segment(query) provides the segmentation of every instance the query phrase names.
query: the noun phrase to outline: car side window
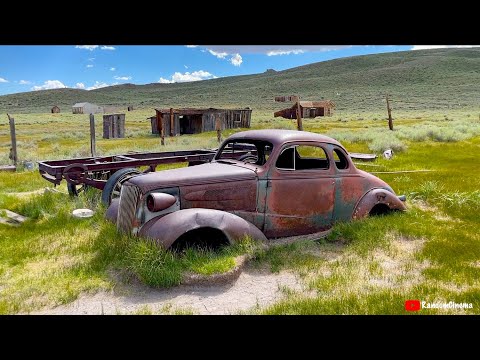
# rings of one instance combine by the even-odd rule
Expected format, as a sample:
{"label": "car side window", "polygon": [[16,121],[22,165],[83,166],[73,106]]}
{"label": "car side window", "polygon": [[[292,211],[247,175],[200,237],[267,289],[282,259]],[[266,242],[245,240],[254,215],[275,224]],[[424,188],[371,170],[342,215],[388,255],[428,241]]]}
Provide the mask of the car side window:
{"label": "car side window", "polygon": [[348,161],[345,154],[339,149],[338,148],[334,148],[333,152],[333,156],[336,167],[340,170],[343,170],[348,168]]}
{"label": "car side window", "polygon": [[329,163],[327,155],[324,149],[320,146],[308,145],[297,145],[295,146],[289,147],[283,150],[276,163],[276,168],[287,170],[297,170],[320,169],[329,169]]}

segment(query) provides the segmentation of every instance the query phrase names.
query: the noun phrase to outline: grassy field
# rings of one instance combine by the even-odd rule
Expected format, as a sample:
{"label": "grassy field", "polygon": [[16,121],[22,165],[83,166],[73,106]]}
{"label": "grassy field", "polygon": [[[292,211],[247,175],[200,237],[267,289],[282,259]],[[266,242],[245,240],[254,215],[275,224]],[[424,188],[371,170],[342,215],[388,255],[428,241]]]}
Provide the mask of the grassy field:
{"label": "grassy field", "polygon": [[0,113],[8,112],[13,114],[26,113],[49,112],[53,105],[59,105],[63,113],[71,112],[71,106],[78,102],[92,102],[101,105],[114,105],[125,109],[128,104],[143,109],[157,107],[250,107],[255,109],[273,111],[283,105],[272,102],[275,95],[299,94],[303,100],[330,99],[336,101],[338,111],[358,112],[361,118],[373,112],[384,111],[386,91],[392,95],[394,112],[424,109],[428,111],[456,110],[478,106],[478,94],[480,90],[480,49],[435,49],[420,51],[410,51],[352,57],[316,63],[283,71],[231,77],[188,83],[135,85],[126,84],[89,91],[76,89],[57,89],[0,96]]}
{"label": "grassy field", "polygon": [[[103,209],[99,202],[99,192],[92,191],[74,200],[61,193],[27,196],[23,193],[51,186],[35,172],[0,173],[0,209],[6,208],[32,218],[18,229],[0,224],[0,313],[19,313],[71,302],[82,293],[114,288],[119,273],[126,282],[133,275],[153,286],[171,286],[177,284],[183,272],[208,274],[230,270],[234,255],[249,252],[258,266],[268,265],[273,272],[288,269],[301,275],[309,291],[298,293],[285,289],[286,299],[260,312],[277,314],[318,313],[403,314],[405,299],[417,299],[433,302],[473,302],[473,310],[422,310],[421,314],[432,313],[480,313],[480,237],[478,233],[480,202],[480,162],[478,158],[480,143],[480,123],[477,108],[447,111],[398,112],[395,118],[395,132],[388,132],[384,114],[373,112],[364,115],[344,112],[333,117],[305,121],[305,130],[329,134],[336,137],[352,152],[380,152],[389,147],[396,150],[393,160],[378,159],[374,164],[358,164],[360,168],[370,171],[385,171],[426,169],[435,170],[427,173],[379,174],[398,194],[407,194],[409,210],[405,213],[373,218],[346,224],[337,224],[329,238],[318,242],[305,242],[264,251],[249,243],[219,254],[191,252],[183,257],[159,251],[145,243],[117,234],[114,226],[103,220]],[[20,160],[36,160],[88,155],[88,116],[67,114],[16,114]],[[146,109],[127,113],[127,139],[97,140],[98,151],[104,155],[142,149],[147,151],[217,146],[215,133],[168,138],[165,148],[160,147],[159,138],[149,134],[149,123],[146,119],[153,111]],[[295,128],[294,121],[274,119],[269,111],[256,111],[251,124],[256,128]],[[88,206],[97,212],[93,218],[81,220],[70,217],[72,209]],[[8,153],[8,127],[0,125],[0,154]],[[4,155],[1,162],[6,163],[8,158]],[[65,184],[58,189],[66,192]]]}
{"label": "grassy field", "polygon": [[[220,253],[190,252],[183,257],[160,251],[147,244],[116,233],[115,227],[104,220],[98,192],[91,191],[76,199],[69,198],[64,184],[57,188],[61,193],[27,194],[51,186],[36,172],[0,173],[0,209],[8,209],[32,218],[18,229],[0,224],[0,313],[20,313],[71,302],[82,293],[114,288],[119,274],[126,281],[135,276],[151,286],[176,286],[184,273],[210,274],[231,269],[235,255],[249,252],[258,266],[268,265],[273,272],[285,269],[300,273],[308,291],[300,293],[284,288],[286,299],[260,313],[317,313],[404,314],[404,299],[417,299],[433,302],[472,302],[474,307],[468,310],[425,310],[420,313],[480,313],[480,238],[478,233],[480,202],[480,108],[477,101],[480,88],[480,49],[437,49],[362,56],[317,63],[283,71],[178,84],[121,85],[94,90],[60,89],[0,96],[0,113],[9,112],[16,122],[20,167],[23,162],[89,156],[89,116],[69,114],[72,103],[86,101],[123,108],[133,104],[136,110],[126,113],[126,139],[101,139],[102,117],[96,115],[97,153],[103,155],[140,151],[155,151],[218,147],[214,132],[166,139],[166,146],[162,147],[158,137],[151,135],[148,117],[154,115],[154,107],[252,107],[252,128],[295,129],[295,121],[272,117],[274,111],[290,105],[272,102],[275,95],[299,94],[303,100],[332,99],[338,104],[335,116],[304,121],[305,130],[329,135],[341,141],[349,151],[381,153],[390,147],[396,153],[392,160],[379,159],[373,164],[358,164],[359,168],[369,171],[434,170],[420,173],[378,174],[398,193],[407,195],[408,212],[336,225],[329,238],[318,242],[304,242],[263,251],[250,242]],[[0,121],[0,164],[7,164],[10,143],[7,117]],[[385,97],[386,92],[391,93],[395,132],[387,131]],[[92,219],[80,220],[71,217],[71,210],[83,207],[93,208],[96,213]],[[62,108],[61,114],[48,114],[54,103]],[[224,137],[238,130],[224,131]]]}

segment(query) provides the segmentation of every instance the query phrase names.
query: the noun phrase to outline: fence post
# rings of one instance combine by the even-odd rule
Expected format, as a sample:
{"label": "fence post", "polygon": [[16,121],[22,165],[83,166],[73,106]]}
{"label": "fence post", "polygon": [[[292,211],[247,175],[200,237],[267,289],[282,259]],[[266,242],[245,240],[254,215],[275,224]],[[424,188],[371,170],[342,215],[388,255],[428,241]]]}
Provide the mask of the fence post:
{"label": "fence post", "polygon": [[220,144],[222,140],[221,129],[221,120],[218,114],[216,114],[215,126],[217,134],[217,140]]}
{"label": "fence post", "polygon": [[299,131],[303,131],[302,115],[301,113],[300,100],[299,96],[296,96],[297,104],[297,130]]}
{"label": "fence post", "polygon": [[15,119],[8,114],[7,115],[9,119],[10,132],[11,140],[11,147],[9,157],[13,161],[15,168],[17,167],[17,163],[18,159],[17,150],[16,133],[15,128]]}
{"label": "fence post", "polygon": [[96,158],[96,146],[95,127],[95,121],[94,116],[91,112],[90,117],[90,137],[91,153],[92,157]]}
{"label": "fence post", "polygon": [[391,114],[391,110],[389,100],[389,96],[390,95],[386,94],[386,101],[387,105],[388,119],[389,129],[393,131],[393,120]]}

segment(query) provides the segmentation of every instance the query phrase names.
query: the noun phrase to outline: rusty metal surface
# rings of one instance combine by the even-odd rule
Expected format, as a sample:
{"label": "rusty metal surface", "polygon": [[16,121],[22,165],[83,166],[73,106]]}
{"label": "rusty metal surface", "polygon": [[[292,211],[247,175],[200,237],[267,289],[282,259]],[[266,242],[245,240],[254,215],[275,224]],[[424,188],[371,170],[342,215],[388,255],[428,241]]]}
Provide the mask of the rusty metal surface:
{"label": "rusty metal surface", "polygon": [[211,209],[195,208],[197,209],[187,209],[178,211],[167,215],[159,219],[152,219],[139,232],[140,236],[156,240],[158,245],[168,248],[182,235],[190,231],[201,228],[214,228],[222,231],[226,236],[230,243],[233,243],[247,235],[256,240],[262,241],[266,241],[265,235],[256,227],[250,223],[236,215],[227,212]]}
{"label": "rusty metal surface", "polygon": [[114,223],[118,222],[117,221],[118,212],[119,202],[120,199],[119,198],[115,198],[114,200],[113,198],[106,212],[105,217],[108,220]]}
{"label": "rusty metal surface", "polygon": [[254,180],[257,176],[253,170],[237,166],[219,163],[208,163],[191,167],[187,167],[167,170],[148,174],[130,179],[128,182],[141,188],[143,193],[160,188],[175,186],[186,187],[196,185],[203,186],[203,190],[207,186],[212,184],[229,182],[233,186],[240,181]]}
{"label": "rusty metal surface", "polygon": [[106,179],[99,179],[93,175],[107,171],[111,173],[124,168],[134,168],[142,166],[149,166],[153,168],[161,164],[184,162],[209,162],[214,156],[216,150],[200,150],[177,151],[127,154],[93,158],[85,158],[67,159],[47,161],[39,161],[39,172],[44,179],[57,185],[64,179],[68,182],[76,185],[81,184],[86,184],[101,190],[105,187]]}
{"label": "rusty metal surface", "polygon": [[406,210],[405,204],[395,195],[390,192],[383,189],[375,189],[370,191],[363,197],[355,208],[352,218],[357,219],[368,216],[373,207],[379,204],[383,204],[387,206],[392,210]]}
{"label": "rusty metal surface", "polygon": [[[356,168],[346,150],[334,139],[313,133],[283,130],[252,130],[231,135],[223,144],[212,163],[192,167],[176,169],[138,176],[125,183],[130,188],[138,189],[136,197],[123,189],[118,214],[117,226],[121,229],[130,229],[140,235],[156,239],[158,243],[167,248],[182,234],[202,226],[220,229],[230,239],[244,231],[251,235],[273,238],[314,233],[330,229],[336,221],[348,221],[368,215],[374,207],[380,205],[392,210],[406,210],[405,206],[388,184],[371,174]],[[223,161],[223,150],[230,141],[258,144],[269,144],[273,146],[268,161],[259,165],[237,160]],[[176,205],[158,214],[144,215],[146,206],[145,200],[152,191],[156,193],[167,192],[177,199]],[[292,148],[292,168],[282,165],[277,168],[277,161],[283,151]],[[318,149],[318,158],[312,158],[297,151],[297,146]],[[122,205],[128,194],[128,204]],[[109,210],[109,218],[116,210]],[[338,156],[335,162],[334,153]]]}
{"label": "rusty metal surface", "polygon": [[344,147],[339,142],[332,138],[324,135],[303,131],[305,132],[299,132],[295,130],[287,130],[269,129],[267,130],[249,130],[236,133],[230,136],[226,141],[237,140],[261,140],[269,142],[275,146],[279,146],[287,142],[296,141],[310,141],[314,142],[335,144],[342,148]]}

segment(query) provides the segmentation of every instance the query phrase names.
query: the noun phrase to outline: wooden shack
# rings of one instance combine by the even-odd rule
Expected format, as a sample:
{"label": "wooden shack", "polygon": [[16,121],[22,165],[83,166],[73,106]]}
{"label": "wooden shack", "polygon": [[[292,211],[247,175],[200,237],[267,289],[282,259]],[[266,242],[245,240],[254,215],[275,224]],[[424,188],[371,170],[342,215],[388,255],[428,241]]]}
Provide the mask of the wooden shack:
{"label": "wooden shack", "polygon": [[158,124],[162,125],[165,136],[173,136],[187,134],[194,134],[203,132],[216,130],[215,125],[217,117],[221,120],[222,129],[243,128],[250,128],[251,116],[252,111],[250,108],[240,109],[218,109],[212,108],[204,109],[185,108],[181,109],[156,109],[156,117],[151,117],[152,127],[152,133],[159,133]]}
{"label": "wooden shack", "polygon": [[[335,103],[330,100],[323,100],[321,101],[300,101],[300,105],[301,113],[302,118],[314,118],[318,116],[332,116],[335,108]],[[282,117],[288,119],[295,119],[297,110],[297,102],[290,108],[285,109],[275,112],[274,113],[274,117]]]}
{"label": "wooden shack", "polygon": [[55,105],[55,107],[54,105],[51,109],[51,113],[60,113],[60,109],[59,107]]}
{"label": "wooden shack", "polygon": [[118,138],[125,138],[125,114],[109,114],[107,115],[103,115],[103,139]]}

